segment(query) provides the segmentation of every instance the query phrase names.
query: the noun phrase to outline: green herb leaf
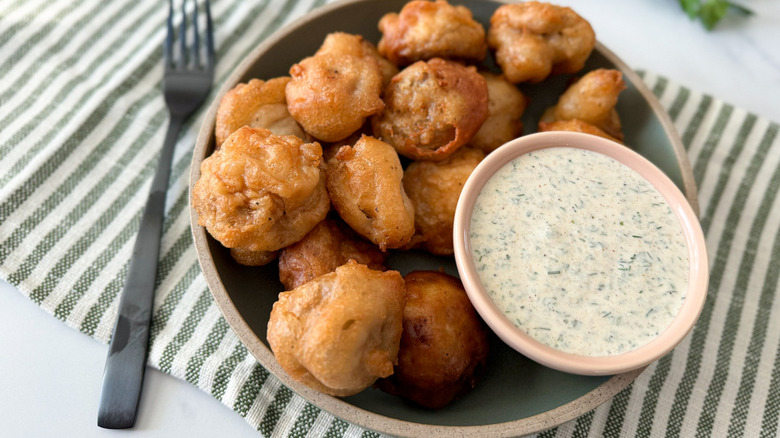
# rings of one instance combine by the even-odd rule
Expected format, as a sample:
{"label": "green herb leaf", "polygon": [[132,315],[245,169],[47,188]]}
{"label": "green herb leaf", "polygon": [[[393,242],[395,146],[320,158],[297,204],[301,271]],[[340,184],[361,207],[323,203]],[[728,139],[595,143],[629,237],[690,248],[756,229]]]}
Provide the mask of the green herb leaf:
{"label": "green herb leaf", "polygon": [[712,30],[719,21],[726,15],[729,10],[734,10],[745,15],[753,15],[753,11],[743,6],[727,0],[679,0],[681,7],[687,14],[691,20],[699,18],[707,30]]}
{"label": "green herb leaf", "polygon": [[716,1],[710,0],[702,4],[699,13],[700,18],[705,27],[709,30],[713,29],[716,23],[720,21],[723,18],[730,7],[730,3],[725,1]]}
{"label": "green herb leaf", "polygon": [[700,0],[680,0],[680,4],[682,8],[687,14],[691,20],[695,19],[699,12],[700,4]]}

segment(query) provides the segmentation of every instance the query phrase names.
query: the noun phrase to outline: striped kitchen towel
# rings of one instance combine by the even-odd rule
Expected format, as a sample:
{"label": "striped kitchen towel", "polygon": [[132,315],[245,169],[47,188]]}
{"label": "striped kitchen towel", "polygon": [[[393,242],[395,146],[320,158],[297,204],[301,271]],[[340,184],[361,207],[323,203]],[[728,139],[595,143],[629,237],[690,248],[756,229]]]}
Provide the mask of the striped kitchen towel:
{"label": "striped kitchen towel", "polygon": [[[58,1],[32,0],[0,3],[0,187],[0,275],[45,310],[80,331],[104,343],[108,341],[139,220],[168,118],[160,91],[162,42],[168,3],[162,0],[103,2],[99,0]],[[597,409],[540,436],[777,436],[780,407],[780,304],[775,299],[780,281],[780,228],[780,143],[777,124],[648,73],[643,76],[670,114],[686,145],[700,192],[701,223],[706,234],[712,272],[709,296],[698,325],[675,351],[650,366],[631,386]],[[187,184],[191,150],[206,107],[187,122],[177,147],[167,210],[149,358],[150,365],[199,387],[235,411],[266,436],[352,436],[371,433],[339,420],[302,400],[259,365],[233,334],[214,302],[198,265],[189,227]],[[219,48],[216,90],[239,61],[271,32],[324,2],[317,0],[258,1],[224,0],[212,4]]]}

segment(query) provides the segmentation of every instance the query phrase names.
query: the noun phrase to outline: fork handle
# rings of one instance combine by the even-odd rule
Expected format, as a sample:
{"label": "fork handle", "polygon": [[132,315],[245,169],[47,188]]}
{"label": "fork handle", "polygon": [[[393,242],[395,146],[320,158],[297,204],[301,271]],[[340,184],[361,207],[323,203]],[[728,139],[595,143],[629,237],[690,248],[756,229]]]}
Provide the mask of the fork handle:
{"label": "fork handle", "polygon": [[161,240],[167,189],[170,175],[174,148],[183,120],[179,117],[172,117],[169,122],[166,138],[158,160],[157,168],[143,214],[139,231],[134,246],[124,287],[119,304],[117,317],[110,343],[103,377],[98,416],[98,426],[110,429],[121,429],[133,427],[143,382],[148,349],[149,333]]}

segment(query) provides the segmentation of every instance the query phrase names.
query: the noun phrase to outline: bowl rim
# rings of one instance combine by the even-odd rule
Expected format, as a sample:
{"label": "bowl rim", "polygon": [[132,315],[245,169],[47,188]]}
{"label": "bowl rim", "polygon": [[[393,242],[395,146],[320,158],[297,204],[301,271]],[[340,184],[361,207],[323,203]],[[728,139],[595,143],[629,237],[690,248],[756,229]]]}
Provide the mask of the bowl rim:
{"label": "bowl rim", "polygon": [[[551,131],[531,134],[517,138],[501,146],[486,157],[475,169],[466,182],[458,202],[453,227],[453,236],[456,264],[465,289],[478,312],[495,334],[511,347],[532,360],[556,370],[583,375],[613,375],[634,370],[655,361],[673,349],[690,332],[702,310],[706,296],[709,277],[705,239],[697,217],[685,196],[664,172],[644,157],[626,146],[597,136],[575,132]],[[670,207],[682,229],[689,258],[688,288],[681,308],[668,327],[646,345],[622,354],[610,356],[586,356],[563,352],[541,343],[515,326],[496,305],[481,284],[471,253],[469,234],[473,209],[480,191],[490,178],[509,161],[528,153],[551,148],[567,148],[592,151],[612,158],[628,167],[655,187]]]}
{"label": "bowl rim", "polygon": [[[613,376],[597,387],[576,399],[560,406],[533,416],[507,422],[475,426],[451,426],[416,423],[389,417],[359,408],[341,399],[313,390],[289,377],[280,367],[269,348],[258,338],[231,300],[209,251],[209,238],[204,227],[200,226],[194,209],[190,208],[190,224],[201,270],[218,307],[233,331],[259,363],[289,388],[315,406],[343,420],[367,429],[396,436],[448,436],[455,432],[465,432],[470,436],[505,437],[537,433],[581,416],[610,399],[627,387],[641,374],[643,368]],[[193,151],[188,184],[190,191],[200,177],[200,163],[213,151],[216,114],[220,99],[247,74],[260,56],[289,34],[327,14],[344,6],[366,2],[366,0],[341,0],[317,8],[285,25],[270,35],[244,58],[232,71],[214,97],[203,120]],[[697,189],[691,165],[680,137],[671,119],[658,100],[635,71],[597,40],[594,48],[626,76],[650,107],[670,142],[680,171],[685,194],[694,211],[698,211]],[[501,5],[510,0],[483,0]]]}

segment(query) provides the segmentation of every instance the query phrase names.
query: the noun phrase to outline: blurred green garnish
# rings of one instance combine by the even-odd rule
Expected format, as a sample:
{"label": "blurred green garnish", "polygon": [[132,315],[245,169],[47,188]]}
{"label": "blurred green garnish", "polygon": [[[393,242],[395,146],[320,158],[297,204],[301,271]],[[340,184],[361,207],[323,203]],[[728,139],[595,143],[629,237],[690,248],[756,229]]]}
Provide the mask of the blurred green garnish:
{"label": "blurred green garnish", "polygon": [[753,11],[741,5],[725,0],[680,0],[680,5],[692,20],[699,18],[707,30],[712,30],[716,24],[726,15],[729,10],[733,10],[746,15],[752,15]]}

